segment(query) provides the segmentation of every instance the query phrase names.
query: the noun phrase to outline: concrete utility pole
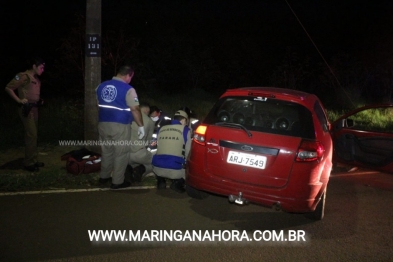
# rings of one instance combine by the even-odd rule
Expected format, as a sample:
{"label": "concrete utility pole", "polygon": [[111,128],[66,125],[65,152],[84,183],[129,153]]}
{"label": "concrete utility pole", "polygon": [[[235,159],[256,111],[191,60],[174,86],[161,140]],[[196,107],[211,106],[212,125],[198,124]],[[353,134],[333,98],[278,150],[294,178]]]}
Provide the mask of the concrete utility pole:
{"label": "concrete utility pole", "polygon": [[[86,17],[86,38],[85,61],[85,96],[84,103],[84,137],[85,141],[98,141],[98,108],[97,106],[95,89],[101,83],[101,0],[87,0]],[[100,146],[95,146],[87,146],[90,150],[98,152],[101,150]]]}

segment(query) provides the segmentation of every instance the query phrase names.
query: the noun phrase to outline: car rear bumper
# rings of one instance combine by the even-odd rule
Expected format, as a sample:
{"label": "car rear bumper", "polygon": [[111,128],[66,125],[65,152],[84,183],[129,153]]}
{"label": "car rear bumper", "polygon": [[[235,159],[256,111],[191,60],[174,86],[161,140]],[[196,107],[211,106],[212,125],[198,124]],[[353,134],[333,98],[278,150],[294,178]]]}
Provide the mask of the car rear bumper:
{"label": "car rear bumper", "polygon": [[[216,178],[206,175],[200,175],[191,173],[189,169],[186,170],[186,184],[203,191],[220,195],[227,196],[233,195],[237,197],[240,193],[244,199],[254,203],[269,207],[279,207],[284,211],[289,212],[302,213],[314,211],[319,200],[327,185],[328,181],[323,182],[319,181],[312,183],[304,183],[297,181],[291,183],[289,182],[284,188],[269,188],[246,184],[236,181]],[[299,188],[299,184],[304,186],[300,187]]]}

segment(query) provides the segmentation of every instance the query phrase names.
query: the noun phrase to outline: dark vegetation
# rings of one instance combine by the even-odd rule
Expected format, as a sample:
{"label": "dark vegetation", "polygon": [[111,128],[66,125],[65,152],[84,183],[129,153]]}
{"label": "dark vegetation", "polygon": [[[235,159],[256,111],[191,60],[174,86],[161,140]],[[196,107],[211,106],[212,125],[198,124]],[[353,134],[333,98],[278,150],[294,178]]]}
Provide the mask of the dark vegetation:
{"label": "dark vegetation", "polygon": [[[130,3],[122,8],[113,9],[116,4],[126,4],[119,0],[109,2],[102,0],[102,80],[111,78],[119,65],[129,60],[134,64],[136,71],[132,84],[137,90],[140,100],[158,106],[169,114],[181,106],[187,105],[203,118],[214,100],[228,88],[251,86],[274,86],[305,91],[318,95],[328,110],[341,112],[366,104],[392,102],[393,80],[393,56],[391,35],[381,37],[382,28],[377,25],[392,26],[392,21],[376,21],[375,26],[362,24],[350,31],[336,31],[339,26],[345,27],[353,17],[347,17],[345,8],[337,9],[334,17],[320,17],[329,21],[321,27],[307,21],[307,16],[319,14],[307,8],[301,8],[300,2],[293,6],[311,35],[316,35],[321,29],[325,32],[314,39],[323,57],[317,51],[283,1],[275,1],[268,6],[263,2],[258,10],[239,4],[226,2],[226,12],[221,11],[219,1],[204,3],[197,1],[174,1],[165,5],[151,0],[138,4]],[[33,47],[47,59],[46,71],[42,76],[42,96],[46,102],[40,113],[39,138],[41,143],[56,143],[60,139],[83,139],[84,67],[85,25],[84,9],[77,13],[63,18],[62,24],[55,29],[44,29],[52,21],[36,21],[41,27],[41,40]],[[21,124],[15,112],[15,105],[3,91],[0,110],[1,139],[0,148],[23,145]],[[22,63],[26,52],[21,52],[2,61],[3,73],[2,78],[3,86],[19,71],[25,70]],[[350,46],[357,38],[365,44]],[[340,17],[346,17],[347,21],[342,21]]]}

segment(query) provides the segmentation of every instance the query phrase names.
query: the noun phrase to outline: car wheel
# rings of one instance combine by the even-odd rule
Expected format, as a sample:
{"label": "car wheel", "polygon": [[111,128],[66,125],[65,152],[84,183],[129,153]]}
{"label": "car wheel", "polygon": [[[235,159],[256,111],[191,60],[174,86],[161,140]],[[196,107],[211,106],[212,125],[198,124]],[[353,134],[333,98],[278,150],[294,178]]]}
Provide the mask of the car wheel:
{"label": "car wheel", "polygon": [[192,198],[199,199],[203,199],[207,198],[209,194],[203,191],[197,189],[188,185],[186,185],[186,191],[189,197],[190,196]]}
{"label": "car wheel", "polygon": [[326,193],[327,189],[325,189],[325,191],[322,195],[320,200],[316,208],[313,212],[307,213],[304,215],[308,218],[314,220],[322,220],[324,216],[325,207]]}

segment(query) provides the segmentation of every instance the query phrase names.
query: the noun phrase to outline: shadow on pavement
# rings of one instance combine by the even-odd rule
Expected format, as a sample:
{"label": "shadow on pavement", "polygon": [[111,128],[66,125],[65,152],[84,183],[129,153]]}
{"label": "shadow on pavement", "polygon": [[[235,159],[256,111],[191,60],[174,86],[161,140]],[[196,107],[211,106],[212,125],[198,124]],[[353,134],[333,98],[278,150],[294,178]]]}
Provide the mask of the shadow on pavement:
{"label": "shadow on pavement", "polygon": [[16,170],[23,169],[23,158],[17,158],[17,159],[9,161],[4,164],[0,166],[0,170],[1,169]]}

